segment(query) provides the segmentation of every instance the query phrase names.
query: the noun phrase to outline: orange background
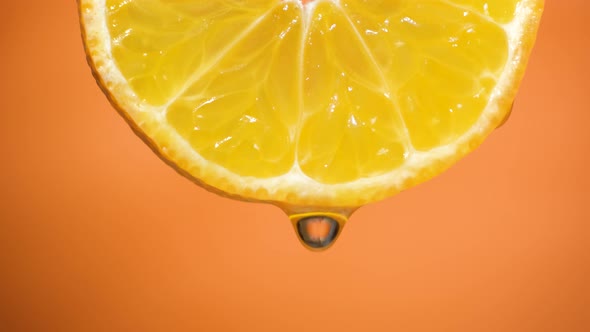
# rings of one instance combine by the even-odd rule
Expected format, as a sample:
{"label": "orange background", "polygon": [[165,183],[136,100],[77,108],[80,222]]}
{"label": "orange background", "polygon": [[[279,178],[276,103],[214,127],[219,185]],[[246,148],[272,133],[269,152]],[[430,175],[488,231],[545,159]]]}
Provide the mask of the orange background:
{"label": "orange background", "polygon": [[379,203],[359,209],[334,247],[320,254],[307,251],[299,243],[287,219],[276,207],[224,199],[191,184],[158,159],[129,129],[96,86],[85,63],[74,1],[4,1],[1,26],[0,196],[0,331],[519,331],[590,331],[590,4],[586,1],[548,0],[538,42],[509,123],[493,134],[479,149],[438,178]]}

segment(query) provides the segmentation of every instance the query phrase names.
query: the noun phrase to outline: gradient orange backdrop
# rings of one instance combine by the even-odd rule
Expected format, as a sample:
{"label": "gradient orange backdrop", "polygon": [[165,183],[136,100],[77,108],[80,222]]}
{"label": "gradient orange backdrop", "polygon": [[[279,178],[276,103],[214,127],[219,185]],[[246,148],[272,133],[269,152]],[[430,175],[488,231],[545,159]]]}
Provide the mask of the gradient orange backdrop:
{"label": "gradient orange backdrop", "polygon": [[85,62],[74,1],[4,1],[2,6],[0,68],[0,152],[0,331],[471,331],[553,331],[590,332],[590,5],[588,1],[548,0],[537,44],[510,121],[487,140],[483,146],[438,178],[387,200],[362,208],[355,214],[332,250],[314,254],[301,246],[284,214],[275,207],[229,200],[200,189],[165,165],[134,135],[98,89]]}

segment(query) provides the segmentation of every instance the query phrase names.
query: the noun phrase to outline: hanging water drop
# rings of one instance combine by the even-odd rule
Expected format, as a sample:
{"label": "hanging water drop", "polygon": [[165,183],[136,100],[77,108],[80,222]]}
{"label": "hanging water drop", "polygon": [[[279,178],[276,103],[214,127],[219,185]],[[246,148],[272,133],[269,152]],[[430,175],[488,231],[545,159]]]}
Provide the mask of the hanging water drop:
{"label": "hanging water drop", "polygon": [[339,215],[324,213],[306,213],[306,214],[291,216],[291,219],[297,235],[302,244],[307,248],[314,251],[319,251],[327,249],[332,245],[338,237],[346,221],[346,217]]}

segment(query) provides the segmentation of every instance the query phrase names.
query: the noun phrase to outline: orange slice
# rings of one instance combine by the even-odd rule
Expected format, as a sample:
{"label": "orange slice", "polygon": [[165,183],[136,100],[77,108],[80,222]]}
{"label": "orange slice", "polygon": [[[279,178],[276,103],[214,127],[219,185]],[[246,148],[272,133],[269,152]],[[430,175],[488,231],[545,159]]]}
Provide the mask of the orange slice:
{"label": "orange slice", "polygon": [[295,221],[312,213],[348,216],[355,208],[387,197],[437,175],[480,144],[509,112],[534,42],[543,6],[543,0],[410,0],[388,1],[348,0],[205,0],[79,0],[84,43],[96,79],[115,107],[159,156],[191,180],[219,193],[240,199],[270,202],[295,215]]}

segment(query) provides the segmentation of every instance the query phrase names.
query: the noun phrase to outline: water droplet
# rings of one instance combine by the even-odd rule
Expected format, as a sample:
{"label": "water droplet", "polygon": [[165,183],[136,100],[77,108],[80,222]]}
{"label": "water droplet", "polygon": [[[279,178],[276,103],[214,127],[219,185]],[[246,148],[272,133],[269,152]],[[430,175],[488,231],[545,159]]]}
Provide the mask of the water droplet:
{"label": "water droplet", "polygon": [[514,100],[510,107],[510,110],[508,112],[500,122],[496,129],[501,127],[507,122],[511,115],[513,108],[514,104]]}
{"label": "water droplet", "polygon": [[338,214],[326,213],[307,213],[305,214],[290,216],[297,235],[304,246],[313,251],[319,251],[327,249],[335,242],[341,231],[347,218]]}

